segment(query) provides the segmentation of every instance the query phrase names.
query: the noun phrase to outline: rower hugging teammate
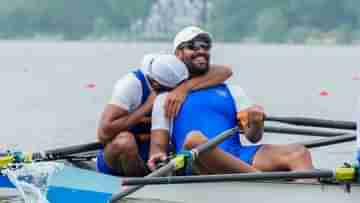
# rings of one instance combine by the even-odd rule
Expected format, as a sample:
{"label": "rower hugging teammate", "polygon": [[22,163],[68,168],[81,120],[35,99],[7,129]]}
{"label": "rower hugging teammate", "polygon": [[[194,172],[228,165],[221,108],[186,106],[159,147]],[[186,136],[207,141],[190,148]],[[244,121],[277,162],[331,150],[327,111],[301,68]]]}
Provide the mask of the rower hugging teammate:
{"label": "rower hugging teammate", "polygon": [[[240,196],[244,201],[265,202],[270,193],[273,202],[286,202],[301,203],[314,201],[331,203],[344,202],[358,202],[360,198],[360,180],[359,176],[360,150],[360,97],[357,103],[356,121],[340,121],[300,117],[279,117],[268,115],[262,107],[253,102],[240,86],[226,84],[225,81],[232,75],[232,71],[228,65],[214,65],[210,63],[213,38],[211,34],[197,27],[189,26],[177,33],[173,43],[172,52],[167,54],[152,54],[144,56],[142,66],[127,74],[118,80],[114,87],[110,101],[106,104],[99,123],[97,134],[98,142],[30,153],[0,148],[0,203],[19,194],[26,200],[24,194],[32,183],[43,183],[46,192],[44,196],[50,203],[76,202],[99,203],[114,203],[127,196],[146,200],[157,199],[168,202],[192,202],[203,203],[222,202],[225,196],[228,201],[238,201]],[[351,163],[344,166],[328,169],[320,169],[313,167],[310,148],[327,146],[356,140],[357,139],[356,157],[357,163],[353,164],[353,156],[350,152],[345,159]],[[260,143],[265,132],[327,137],[300,143],[274,144]],[[54,163],[59,166],[54,169],[50,178],[43,178],[39,181],[26,172],[33,172],[27,167],[49,166]],[[152,184],[189,184],[179,186],[147,187],[139,193],[133,193],[144,186]],[[265,126],[274,122],[289,125],[293,127]],[[324,157],[328,155],[326,151],[317,150],[312,153]],[[345,194],[342,189],[345,184],[349,190],[352,185],[352,194]],[[336,131],[314,130],[315,127],[336,129]],[[294,124],[310,128],[293,128]],[[245,138],[252,143],[245,144]],[[302,180],[310,179],[310,183]]]}

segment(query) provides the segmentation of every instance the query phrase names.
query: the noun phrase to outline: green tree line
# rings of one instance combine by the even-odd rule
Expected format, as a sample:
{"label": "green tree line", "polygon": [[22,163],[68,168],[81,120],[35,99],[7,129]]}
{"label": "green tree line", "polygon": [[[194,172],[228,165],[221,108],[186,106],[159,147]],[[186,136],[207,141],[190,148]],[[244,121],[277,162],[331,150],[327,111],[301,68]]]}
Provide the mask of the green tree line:
{"label": "green tree line", "polygon": [[39,34],[56,35],[61,35],[66,39],[75,40],[80,39],[94,33],[100,32],[121,31],[129,27],[131,23],[148,15],[149,9],[152,1],[148,0],[133,0],[129,1],[119,0],[2,0],[0,8],[0,38],[13,38],[30,37]]}
{"label": "green tree line", "polygon": [[301,43],[306,41],[307,39],[334,38],[340,43],[350,43],[355,40],[359,40],[360,22],[360,1],[356,0],[343,0],[339,1],[329,0],[237,0],[216,0],[213,1],[216,12],[213,12],[211,17],[212,21],[210,25],[211,29],[219,38],[234,41],[243,40],[247,38],[253,39],[264,42],[289,42]]}
{"label": "green tree line", "polygon": [[[323,39],[335,39],[337,43],[351,43],[360,39],[360,0],[343,0],[339,1],[331,0],[201,0],[210,6],[206,20],[202,25],[214,33],[216,39],[226,41],[241,41],[252,40],[273,43],[291,42],[302,43],[312,40]],[[155,0],[26,0],[2,0],[0,8],[0,39],[29,38],[39,35],[60,35],[63,39],[72,40],[82,39],[91,36],[101,36],[113,33],[122,33],[127,36],[135,33],[129,33],[130,26],[140,20],[146,19]]]}

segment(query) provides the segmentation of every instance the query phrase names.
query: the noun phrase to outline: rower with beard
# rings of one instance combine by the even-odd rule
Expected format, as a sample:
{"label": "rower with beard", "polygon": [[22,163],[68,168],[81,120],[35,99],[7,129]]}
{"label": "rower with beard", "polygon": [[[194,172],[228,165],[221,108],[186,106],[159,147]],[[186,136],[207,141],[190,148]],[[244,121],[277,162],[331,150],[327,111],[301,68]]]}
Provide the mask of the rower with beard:
{"label": "rower with beard", "polygon": [[[184,149],[189,150],[211,139],[222,132],[238,125],[243,132],[245,137],[252,143],[256,143],[260,141],[263,135],[264,119],[265,115],[262,107],[253,104],[249,98],[241,88],[237,86],[229,86],[225,84],[221,84],[212,87],[191,92],[186,98],[180,110],[175,118],[167,118],[164,109],[166,94],[162,94],[157,97],[154,103],[152,119],[152,129],[151,136],[150,157],[148,163],[148,167],[154,171],[156,161],[166,160],[165,150],[171,140],[177,153]],[[313,169],[310,152],[303,146],[295,144],[289,145],[279,145],[263,144],[244,145],[240,140],[240,133],[227,139],[217,147],[200,155],[195,165],[197,169],[196,173],[204,174],[231,173],[263,171],[288,170],[296,171]],[[210,35],[205,33],[199,29],[193,27],[179,33],[174,42],[174,49],[176,54],[186,65],[192,75],[196,75],[207,74],[210,55],[211,41]],[[186,37],[196,35],[193,33],[203,33],[194,37]]]}

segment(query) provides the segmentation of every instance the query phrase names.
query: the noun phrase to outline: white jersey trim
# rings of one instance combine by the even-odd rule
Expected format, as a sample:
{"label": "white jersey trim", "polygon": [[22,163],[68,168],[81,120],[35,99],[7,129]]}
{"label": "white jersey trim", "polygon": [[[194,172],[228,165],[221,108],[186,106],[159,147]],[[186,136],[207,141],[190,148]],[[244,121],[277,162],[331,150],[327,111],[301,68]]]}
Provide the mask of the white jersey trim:
{"label": "white jersey trim", "polygon": [[165,112],[165,107],[164,109],[165,104],[165,101],[168,94],[169,93],[164,93],[159,95],[158,95],[155,100],[153,107],[152,116],[152,130],[156,130],[160,129],[170,131],[170,125],[173,123],[166,117]]}

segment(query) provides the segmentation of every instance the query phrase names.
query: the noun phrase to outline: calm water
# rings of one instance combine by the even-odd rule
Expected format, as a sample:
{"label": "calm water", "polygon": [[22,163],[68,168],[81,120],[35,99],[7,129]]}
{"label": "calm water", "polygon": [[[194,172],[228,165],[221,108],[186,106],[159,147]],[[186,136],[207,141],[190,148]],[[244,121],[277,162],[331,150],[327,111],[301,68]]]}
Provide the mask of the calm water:
{"label": "calm water", "polygon": [[[2,123],[0,144],[21,149],[36,150],[88,142],[95,140],[95,131],[99,115],[111,94],[112,86],[117,79],[140,64],[141,58],[144,54],[156,51],[167,51],[171,49],[171,43],[133,43],[73,42],[69,43],[49,42],[22,42],[1,41],[0,46],[0,88],[1,96],[0,119]],[[273,46],[228,44],[216,44],[212,54],[212,62],[230,64],[234,70],[234,75],[230,82],[241,85],[253,99],[257,103],[263,105],[269,115],[290,116],[297,115],[342,120],[352,120],[357,96],[359,94],[360,81],[352,78],[360,75],[360,59],[358,55],[360,47],[306,46]],[[331,167],[352,159],[353,155],[354,143],[349,143],[336,146],[313,150],[314,158],[317,167]],[[286,135],[274,135],[270,134],[265,137],[264,142],[280,143],[309,139],[309,138]],[[329,96],[320,96],[320,91],[327,91]]]}

